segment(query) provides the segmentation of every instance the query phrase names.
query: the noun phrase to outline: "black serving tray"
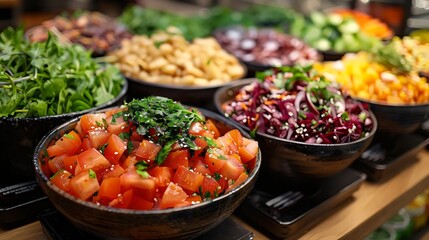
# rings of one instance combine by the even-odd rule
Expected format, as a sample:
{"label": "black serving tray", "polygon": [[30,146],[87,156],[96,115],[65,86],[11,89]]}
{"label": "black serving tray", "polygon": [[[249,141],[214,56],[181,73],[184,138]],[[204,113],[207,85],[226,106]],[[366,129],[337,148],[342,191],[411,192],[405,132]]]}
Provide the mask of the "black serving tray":
{"label": "black serving tray", "polygon": [[35,180],[29,180],[29,181],[12,184],[9,185],[9,183],[0,185],[0,227],[3,229],[11,229],[36,220],[38,215],[48,209],[53,208],[51,204]]}
{"label": "black serving tray", "polygon": [[418,160],[416,154],[428,144],[428,135],[424,134],[421,129],[417,132],[408,134],[402,134],[398,135],[381,132],[376,133],[372,142],[363,154],[352,164],[353,168],[357,169],[367,174],[368,180],[375,182],[383,182],[396,174],[403,169],[414,163]]}
{"label": "black serving tray", "polygon": [[[306,184],[302,185],[298,182],[293,183],[284,181],[274,181],[270,184],[276,186],[277,190],[267,190],[262,184],[254,188],[242,205],[236,211],[237,215],[250,224],[272,238],[281,238],[294,239],[298,238],[315,225],[336,210],[340,203],[345,202],[360,186],[365,179],[367,175],[353,169],[347,169],[333,176],[317,180],[310,184]],[[286,195],[282,202],[272,200],[281,195]],[[278,202],[280,206],[273,205],[273,202]]]}
{"label": "black serving tray", "polygon": [[[87,233],[82,231],[77,228],[66,219],[62,214],[55,210],[51,210],[53,211],[46,212],[40,215],[39,218],[44,233],[49,240],[99,240],[99,238],[92,236]],[[234,220],[232,218],[228,218],[218,226],[212,229],[208,232],[197,238],[194,240],[216,240],[220,239],[225,240],[253,240],[254,234],[246,229],[240,225]]]}

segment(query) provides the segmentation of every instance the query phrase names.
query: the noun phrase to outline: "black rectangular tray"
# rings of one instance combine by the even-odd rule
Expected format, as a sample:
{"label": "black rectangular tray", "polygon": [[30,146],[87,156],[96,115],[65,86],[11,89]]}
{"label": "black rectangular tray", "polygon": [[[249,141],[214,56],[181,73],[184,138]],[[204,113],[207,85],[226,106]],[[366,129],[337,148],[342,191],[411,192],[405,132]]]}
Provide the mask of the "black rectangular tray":
{"label": "black rectangular tray", "polygon": [[428,144],[428,136],[421,132],[409,133],[411,134],[393,135],[380,133],[376,133],[372,142],[363,154],[353,163],[352,167],[366,173],[368,180],[375,182],[383,182],[418,160],[416,154]]}
{"label": "black rectangular tray", "polygon": [[[70,223],[62,214],[55,210],[51,210],[53,211],[46,212],[40,215],[39,218],[44,233],[49,240],[99,240],[99,239],[84,232],[80,230]],[[230,217],[216,227],[212,229],[208,232],[197,238],[194,240],[216,240],[220,239],[225,240],[253,240],[254,234],[238,224],[235,220]]]}
{"label": "black rectangular tray", "polygon": [[236,211],[238,216],[265,234],[273,238],[280,238],[295,239],[300,237],[307,231],[329,215],[339,207],[340,203],[345,203],[360,186],[364,182],[366,177],[364,173],[351,169],[347,169],[331,177],[319,180],[310,186],[305,186],[293,187],[290,185],[286,186],[280,182],[273,182],[277,187],[282,188],[282,193],[291,193],[283,209],[267,206],[267,202],[280,195],[278,192],[274,193],[264,191],[259,187],[254,189],[240,207]]}

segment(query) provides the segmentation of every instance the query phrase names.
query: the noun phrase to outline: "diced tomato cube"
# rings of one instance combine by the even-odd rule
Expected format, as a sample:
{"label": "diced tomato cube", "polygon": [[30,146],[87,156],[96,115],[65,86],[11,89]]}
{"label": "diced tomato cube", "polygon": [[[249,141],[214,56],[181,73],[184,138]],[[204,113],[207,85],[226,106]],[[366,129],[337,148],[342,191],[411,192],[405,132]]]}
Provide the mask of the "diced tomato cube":
{"label": "diced tomato cube", "polygon": [[108,128],[107,126],[107,131],[113,134],[119,135],[120,133],[125,132],[129,132],[130,128],[130,126],[127,121],[124,121],[123,117],[117,117],[113,122],[113,116],[107,118]]}
{"label": "diced tomato cube", "polygon": [[170,183],[174,173],[173,169],[172,169],[168,167],[163,167],[155,166],[155,167],[150,170],[149,169],[149,174],[154,177],[157,181],[157,186],[160,187],[166,187]]}
{"label": "diced tomato cube", "polygon": [[172,208],[173,207],[178,204],[185,202],[188,196],[184,190],[179,186],[175,183],[171,182],[167,187],[163,195],[159,205],[160,209]]}
{"label": "diced tomato cube", "polygon": [[84,171],[91,169],[96,172],[100,172],[110,167],[111,163],[97,150],[93,148],[92,148],[83,152],[78,155],[78,163],[81,169]]}
{"label": "diced tomato cube", "polygon": [[127,190],[131,188],[147,189],[151,190],[156,188],[156,184],[154,178],[150,176],[146,178],[137,173],[135,169],[128,169],[127,171],[120,176],[121,181],[121,185],[123,189],[123,190]]}
{"label": "diced tomato cube", "polygon": [[130,209],[143,210],[149,210],[153,208],[154,206],[154,202],[150,201],[147,200],[143,198],[138,196],[139,195],[134,195],[131,200],[129,207]]}
{"label": "diced tomato cube", "polygon": [[64,164],[63,168],[68,171],[72,173],[75,173],[75,169],[78,163],[77,159],[77,155],[72,155],[74,156],[68,156],[65,158],[64,159]]}
{"label": "diced tomato cube", "polygon": [[49,168],[52,173],[55,173],[64,168],[64,160],[67,156],[66,154],[62,154],[62,155],[57,156],[52,159],[49,160],[48,164]]}
{"label": "diced tomato cube", "polygon": [[119,177],[126,171],[118,164],[113,166],[112,166],[104,171],[103,173],[102,171],[102,179],[105,179],[113,177]]}
{"label": "diced tomato cube", "polygon": [[232,190],[240,185],[247,180],[248,176],[248,174],[244,172],[242,173],[241,173],[239,177],[235,180],[233,184],[232,184],[227,188],[226,192],[228,192]]}
{"label": "diced tomato cube", "polygon": [[218,170],[218,173],[225,177],[229,179],[236,180],[240,175],[240,174],[244,172],[245,170],[242,164],[238,161],[234,157],[228,156],[228,158],[224,165],[223,166],[223,167]]}
{"label": "diced tomato cube", "polygon": [[122,194],[118,196],[119,197],[113,200],[109,203],[109,206],[114,207],[127,209],[130,205],[134,194],[133,193],[133,189],[129,189]]}
{"label": "diced tomato cube", "polygon": [[192,171],[187,168],[183,166],[179,166],[175,173],[173,177],[173,182],[178,184],[181,187],[192,192],[197,192],[204,178],[204,176],[200,173]]}
{"label": "diced tomato cube", "polygon": [[225,136],[227,136],[232,140],[235,145],[235,146],[239,147],[242,146],[243,142],[243,137],[241,133],[238,129],[234,129],[232,130],[231,130],[226,133],[225,132]]}
{"label": "diced tomato cube", "polygon": [[83,200],[86,200],[90,198],[93,194],[99,190],[100,186],[96,176],[92,176],[91,172],[88,170],[84,171],[83,171],[71,179],[69,183],[70,188],[74,195],[79,198]]}
{"label": "diced tomato cube", "polygon": [[126,145],[122,139],[113,133],[108,140],[107,142],[107,146],[104,150],[104,155],[108,161],[112,164],[118,164],[119,160],[126,149]]}
{"label": "diced tomato cube", "polygon": [[176,169],[180,166],[188,167],[188,161],[190,156],[189,149],[183,149],[181,150],[171,151],[165,160],[162,165],[168,167],[169,167],[175,170]]}
{"label": "diced tomato cube", "polygon": [[65,170],[61,170],[57,172],[56,172],[54,176],[52,176],[50,180],[51,182],[52,183],[60,189],[61,189],[66,192],[70,192],[69,181],[70,183],[70,178],[72,175],[71,173]]}
{"label": "diced tomato cube", "polygon": [[91,148],[93,148],[93,147],[89,138],[88,137],[84,137],[82,141],[81,150],[81,152],[85,151]]}
{"label": "diced tomato cube", "polygon": [[213,198],[217,195],[221,193],[222,189],[218,182],[213,178],[211,177],[204,176],[204,178],[201,184],[201,193],[203,198]]}
{"label": "diced tomato cube", "polygon": [[238,153],[238,146],[235,144],[233,139],[228,135],[225,135],[220,137],[215,140],[216,143],[218,148],[222,149],[225,153],[229,155],[233,154]]}
{"label": "diced tomato cube", "polygon": [[75,155],[80,148],[82,143],[80,136],[73,130],[69,132],[65,134],[59,139],[57,140],[55,144],[59,146],[63,149],[64,153],[68,155]]}
{"label": "diced tomato cube", "polygon": [[199,147],[199,149],[194,151],[194,155],[192,156],[198,156],[205,150],[208,145],[208,143],[203,138],[199,137],[198,137],[194,140],[195,144]]}
{"label": "diced tomato cube", "polygon": [[192,169],[196,172],[198,172],[204,175],[210,175],[211,173],[208,167],[205,163],[204,158],[200,157],[195,157],[197,158],[193,158],[193,164]]}
{"label": "diced tomato cube", "polygon": [[136,156],[143,159],[143,160],[147,160],[154,161],[158,153],[162,148],[161,146],[154,143],[150,141],[145,139],[140,144],[136,152],[135,153]]}
{"label": "diced tomato cube", "polygon": [[80,118],[80,124],[84,135],[85,134],[90,130],[99,129],[105,128],[106,127],[104,123],[106,118],[106,115],[103,113],[94,113],[90,114],[86,114],[84,115]]}
{"label": "diced tomato cube", "polygon": [[100,188],[98,192],[99,197],[102,198],[110,200],[112,200],[118,197],[118,196],[121,192],[121,182],[119,177],[113,177],[105,179],[101,182]]}
{"label": "diced tomato cube", "polygon": [[240,156],[243,163],[246,163],[251,160],[255,158],[258,153],[258,149],[259,149],[257,141],[245,138],[243,138],[243,146],[239,147],[238,151]]}
{"label": "diced tomato cube", "polygon": [[200,136],[204,137],[213,138],[214,136],[214,134],[208,130],[206,126],[203,123],[199,122],[195,122],[191,124],[189,131],[188,131],[190,135],[196,136]]}
{"label": "diced tomato cube", "polygon": [[65,152],[63,148],[56,144],[52,145],[47,148],[47,154],[48,154],[50,158],[64,154],[64,152]]}
{"label": "diced tomato cube", "polygon": [[204,160],[205,163],[208,167],[211,173],[213,173],[217,171],[225,165],[227,159],[227,155],[220,149],[215,148],[211,148],[206,152]]}
{"label": "diced tomato cube", "polygon": [[205,125],[208,130],[213,134],[213,138],[216,139],[219,137],[220,137],[220,132],[213,121],[211,119],[207,119]]}
{"label": "diced tomato cube", "polygon": [[91,146],[96,149],[100,149],[104,144],[106,144],[111,135],[111,133],[106,131],[105,129],[95,129],[97,130],[92,130],[88,131],[88,137],[91,143]]}

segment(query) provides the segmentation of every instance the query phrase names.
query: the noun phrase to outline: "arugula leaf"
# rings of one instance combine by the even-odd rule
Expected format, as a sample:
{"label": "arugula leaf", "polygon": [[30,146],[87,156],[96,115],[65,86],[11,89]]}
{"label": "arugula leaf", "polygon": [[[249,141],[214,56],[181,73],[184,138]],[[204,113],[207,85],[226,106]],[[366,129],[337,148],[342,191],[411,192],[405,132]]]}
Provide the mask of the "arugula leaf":
{"label": "arugula leaf", "polygon": [[26,40],[22,29],[6,28],[0,35],[0,83],[4,84],[0,86],[0,117],[14,117],[18,118],[29,117],[36,117],[73,112],[84,110],[100,105],[112,99],[119,94],[125,81],[116,67],[108,64],[101,65],[91,58],[91,53],[79,45],[63,45],[51,34],[45,42],[31,43]]}

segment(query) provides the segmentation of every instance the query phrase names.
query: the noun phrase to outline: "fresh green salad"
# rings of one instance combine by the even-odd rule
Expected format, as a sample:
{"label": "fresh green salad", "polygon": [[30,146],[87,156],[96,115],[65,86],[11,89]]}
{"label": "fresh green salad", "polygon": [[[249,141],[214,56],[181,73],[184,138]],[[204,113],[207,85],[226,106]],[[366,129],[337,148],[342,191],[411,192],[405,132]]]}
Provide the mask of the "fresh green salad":
{"label": "fresh green salad", "polygon": [[276,7],[263,5],[256,5],[237,11],[227,7],[214,7],[209,9],[203,14],[196,14],[192,16],[183,16],[168,12],[134,6],[127,8],[119,18],[119,21],[126,26],[129,30],[135,34],[151,35],[158,30],[165,30],[170,26],[174,26],[180,29],[186,39],[191,40],[195,38],[210,36],[216,29],[235,25],[248,26],[268,26],[284,30],[285,26],[291,23],[297,13],[290,9]]}
{"label": "fresh green salad", "polygon": [[290,33],[300,38],[313,47],[321,51],[348,52],[356,52],[360,50],[369,50],[381,43],[377,38],[368,36],[362,33],[358,24],[354,19],[345,17],[335,13],[327,14],[320,12],[313,12],[308,16],[303,16],[297,15],[290,26]]}
{"label": "fresh green salad", "polygon": [[0,35],[0,117],[14,117],[18,118],[31,117],[37,117],[81,111],[100,105],[116,97],[120,92],[125,81],[118,69],[111,65],[101,65],[91,58],[91,53],[85,50],[81,46],[62,43],[51,34],[46,42],[31,43],[25,39],[22,29],[7,28]]}

